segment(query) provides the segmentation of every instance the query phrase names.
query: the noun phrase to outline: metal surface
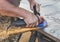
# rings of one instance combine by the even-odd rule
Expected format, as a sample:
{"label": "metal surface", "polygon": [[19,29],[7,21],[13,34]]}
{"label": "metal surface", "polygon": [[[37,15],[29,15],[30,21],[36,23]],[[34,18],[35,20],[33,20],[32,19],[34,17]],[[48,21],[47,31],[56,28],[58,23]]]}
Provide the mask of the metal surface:
{"label": "metal surface", "polygon": [[60,39],[55,37],[52,35],[42,30],[39,30],[40,33],[49,38],[57,42],[60,42]]}

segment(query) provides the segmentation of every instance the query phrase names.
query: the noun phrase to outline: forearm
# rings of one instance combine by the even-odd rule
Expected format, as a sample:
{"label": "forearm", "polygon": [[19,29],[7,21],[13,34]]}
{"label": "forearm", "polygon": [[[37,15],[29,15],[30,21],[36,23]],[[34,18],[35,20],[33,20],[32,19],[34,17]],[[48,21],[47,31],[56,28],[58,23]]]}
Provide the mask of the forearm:
{"label": "forearm", "polygon": [[27,16],[28,12],[27,10],[20,8],[16,7],[8,2],[6,1],[2,2],[0,2],[0,13],[5,16],[9,16],[16,17],[21,17],[25,18]]}

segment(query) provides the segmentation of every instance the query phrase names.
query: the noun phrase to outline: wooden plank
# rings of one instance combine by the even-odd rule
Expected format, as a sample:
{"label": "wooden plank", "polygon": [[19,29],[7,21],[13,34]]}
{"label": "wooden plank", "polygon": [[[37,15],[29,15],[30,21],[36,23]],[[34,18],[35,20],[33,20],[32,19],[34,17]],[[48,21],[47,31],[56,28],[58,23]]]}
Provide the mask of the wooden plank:
{"label": "wooden plank", "polygon": [[9,35],[14,34],[21,33],[33,30],[39,30],[39,28],[24,28],[20,29],[22,28],[16,28],[18,29],[13,29],[7,30],[9,31],[4,30],[1,32],[0,33],[0,37],[7,38],[8,38]]}
{"label": "wooden plank", "polygon": [[20,29],[22,28],[19,28],[15,29],[9,29],[8,31],[4,30],[1,32],[0,33],[0,37],[6,38],[10,37],[8,36],[12,34],[22,33],[33,30],[39,31],[39,32],[47,37],[48,37],[57,42],[60,42],[60,39],[59,39],[48,33],[38,28],[24,28]]}

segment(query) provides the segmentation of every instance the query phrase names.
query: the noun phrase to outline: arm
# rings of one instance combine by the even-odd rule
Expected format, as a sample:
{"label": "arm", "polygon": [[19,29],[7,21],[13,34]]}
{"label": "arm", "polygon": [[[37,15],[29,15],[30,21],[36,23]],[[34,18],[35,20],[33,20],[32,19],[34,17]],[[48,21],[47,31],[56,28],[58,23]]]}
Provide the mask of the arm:
{"label": "arm", "polygon": [[9,1],[3,0],[1,0],[0,3],[0,11],[1,15],[8,16],[17,17],[21,17],[26,18],[27,15],[28,17],[28,13],[31,13],[26,10],[25,9],[16,7],[8,2]]}
{"label": "arm", "polygon": [[33,6],[36,5],[36,8],[39,13],[40,11],[40,4],[38,3],[34,0],[28,0],[30,4],[30,9],[33,10]]}
{"label": "arm", "polygon": [[15,6],[11,4],[6,0],[0,0],[0,11],[1,15],[7,16],[18,17],[22,17],[27,25],[26,27],[32,27],[36,26],[36,25],[38,21],[37,17],[34,15],[32,15],[34,14],[22,8],[15,7]]}

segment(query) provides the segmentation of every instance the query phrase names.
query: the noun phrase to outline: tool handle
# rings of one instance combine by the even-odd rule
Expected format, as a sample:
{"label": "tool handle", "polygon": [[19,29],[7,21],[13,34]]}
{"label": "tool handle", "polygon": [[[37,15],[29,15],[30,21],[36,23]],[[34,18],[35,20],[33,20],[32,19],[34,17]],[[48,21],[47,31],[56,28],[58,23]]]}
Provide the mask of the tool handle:
{"label": "tool handle", "polygon": [[34,12],[35,15],[39,15],[40,17],[40,13],[37,11],[36,6],[36,5],[33,6]]}
{"label": "tool handle", "polygon": [[19,19],[19,20],[13,22],[12,25],[16,26],[19,27],[17,26],[25,27],[26,25],[25,21],[23,19]]}

